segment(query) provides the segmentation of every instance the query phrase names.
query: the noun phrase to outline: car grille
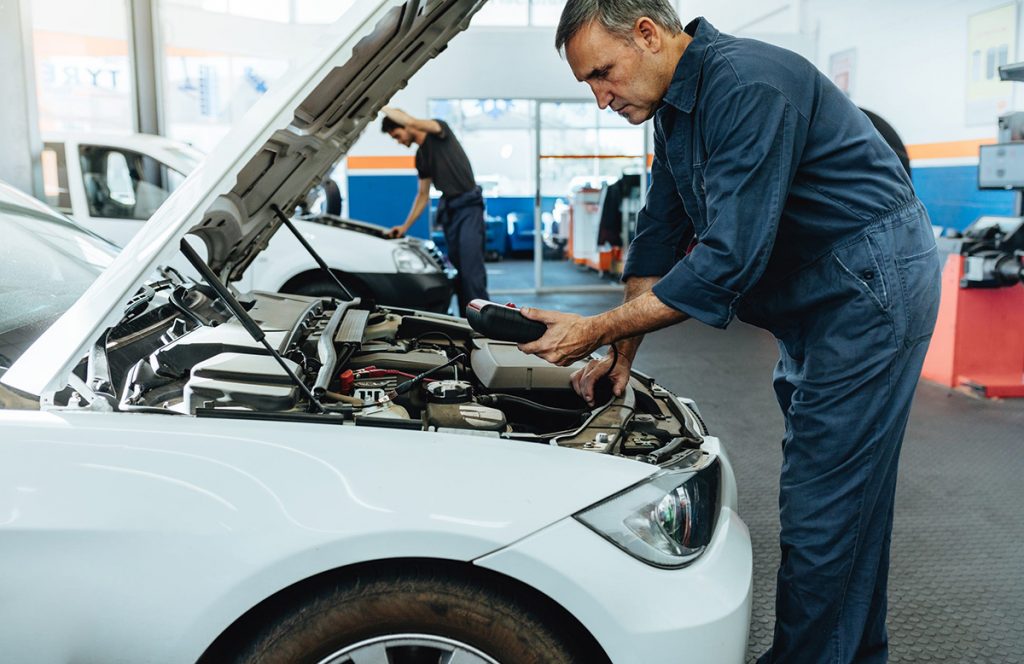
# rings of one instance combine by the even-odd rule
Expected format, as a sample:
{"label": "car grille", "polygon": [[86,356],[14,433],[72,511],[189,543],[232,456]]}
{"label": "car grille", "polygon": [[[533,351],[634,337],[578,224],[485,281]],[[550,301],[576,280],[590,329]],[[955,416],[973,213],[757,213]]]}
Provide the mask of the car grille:
{"label": "car grille", "polygon": [[423,253],[428,256],[435,266],[440,270],[444,270],[446,266],[446,260],[443,253],[432,243],[430,244],[420,244],[419,246]]}

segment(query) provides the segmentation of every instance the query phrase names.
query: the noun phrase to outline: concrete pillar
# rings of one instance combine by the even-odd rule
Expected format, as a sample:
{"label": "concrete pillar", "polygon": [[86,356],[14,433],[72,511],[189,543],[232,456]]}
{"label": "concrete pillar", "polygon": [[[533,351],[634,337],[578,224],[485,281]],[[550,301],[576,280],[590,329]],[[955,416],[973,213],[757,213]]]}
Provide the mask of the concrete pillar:
{"label": "concrete pillar", "polygon": [[132,85],[134,128],[138,132],[154,134],[161,134],[163,130],[160,101],[161,95],[159,69],[162,53],[158,52],[155,26],[156,8],[153,0],[128,0],[130,61],[132,74]]}
{"label": "concrete pillar", "polygon": [[42,147],[39,132],[29,0],[0,0],[0,71],[4,72],[4,100],[0,107],[0,127],[3,127],[4,147],[0,157],[0,180],[32,195],[41,196],[43,192],[40,156]]}

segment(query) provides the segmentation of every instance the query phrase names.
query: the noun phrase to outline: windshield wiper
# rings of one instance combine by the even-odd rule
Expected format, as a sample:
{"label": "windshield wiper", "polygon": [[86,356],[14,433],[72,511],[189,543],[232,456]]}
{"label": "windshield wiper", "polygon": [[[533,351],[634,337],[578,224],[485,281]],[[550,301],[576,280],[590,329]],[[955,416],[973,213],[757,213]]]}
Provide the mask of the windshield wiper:
{"label": "windshield wiper", "polygon": [[329,278],[337,285],[346,296],[347,300],[351,301],[355,299],[351,292],[337,277],[330,269],[325,262],[302,235],[292,222],[281,210],[276,204],[271,204],[270,208],[282,223],[287,227]]}
{"label": "windshield wiper", "polygon": [[327,411],[301,379],[288,365],[280,354],[266,339],[265,333],[203,260],[188,243],[186,239],[182,238],[180,244],[181,251],[192,265],[215,291],[220,298],[229,308],[243,327],[253,339],[264,346],[308,400],[311,410],[315,408],[317,412],[323,413]]}

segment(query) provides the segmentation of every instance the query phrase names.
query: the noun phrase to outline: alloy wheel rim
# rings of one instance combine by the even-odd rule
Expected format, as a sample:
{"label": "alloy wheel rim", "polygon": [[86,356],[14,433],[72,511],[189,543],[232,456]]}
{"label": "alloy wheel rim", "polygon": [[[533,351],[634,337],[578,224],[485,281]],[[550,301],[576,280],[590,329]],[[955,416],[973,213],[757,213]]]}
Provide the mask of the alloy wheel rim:
{"label": "alloy wheel rim", "polygon": [[[320,660],[319,664],[399,664],[413,649],[418,649],[421,656],[429,653],[430,661],[439,664],[501,664],[497,661],[473,646],[451,638],[426,634],[394,634],[374,637],[345,647]],[[433,660],[433,652],[436,652],[437,658]]]}

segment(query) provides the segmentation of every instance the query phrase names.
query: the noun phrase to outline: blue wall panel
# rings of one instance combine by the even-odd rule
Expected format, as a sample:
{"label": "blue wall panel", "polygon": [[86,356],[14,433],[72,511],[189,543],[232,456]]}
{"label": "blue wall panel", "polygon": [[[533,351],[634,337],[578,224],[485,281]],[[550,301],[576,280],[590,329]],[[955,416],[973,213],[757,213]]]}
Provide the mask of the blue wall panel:
{"label": "blue wall panel", "polygon": [[[352,219],[374,223],[387,227],[398,225],[404,222],[410,210],[417,191],[418,179],[416,175],[406,175],[349,175],[348,180],[349,215]],[[408,234],[420,238],[429,238],[426,210],[414,223]]]}
{"label": "blue wall panel", "polygon": [[997,191],[982,191],[977,189],[977,166],[949,166],[941,167],[914,168],[912,172],[914,184],[918,196],[926,206],[933,225],[962,230],[981,215],[1012,215],[1014,199],[1013,192]]}
{"label": "blue wall panel", "polygon": [[[350,175],[348,179],[349,215],[352,219],[370,222],[389,227],[403,223],[410,209],[417,190],[418,178],[414,175],[375,175]],[[486,214],[504,219],[508,213],[515,212],[532,220],[534,212],[534,197],[501,197],[485,199]],[[424,213],[411,227],[409,235],[422,238],[428,238],[428,212]],[[552,212],[557,197],[543,197],[542,211]],[[436,201],[432,201],[432,207],[436,207]]]}

